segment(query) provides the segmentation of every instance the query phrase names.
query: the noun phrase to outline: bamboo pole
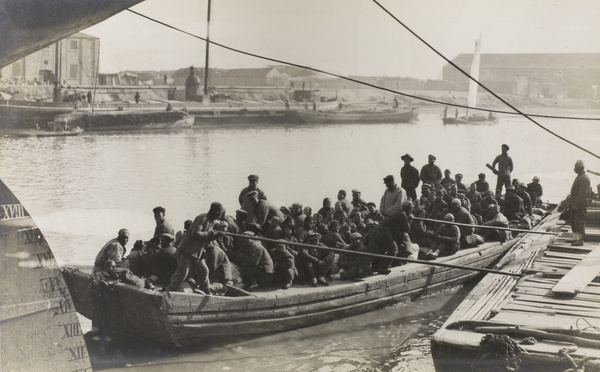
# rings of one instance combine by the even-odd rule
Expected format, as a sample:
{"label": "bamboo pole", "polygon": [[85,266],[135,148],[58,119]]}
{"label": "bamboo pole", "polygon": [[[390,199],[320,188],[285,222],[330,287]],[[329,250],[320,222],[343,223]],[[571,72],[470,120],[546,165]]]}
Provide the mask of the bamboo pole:
{"label": "bamboo pole", "polygon": [[261,241],[278,244],[282,244],[302,247],[328,250],[340,253],[349,253],[376,258],[382,258],[412,263],[427,265],[453,268],[490,273],[511,276],[521,277],[523,275],[519,273],[508,272],[484,268],[481,268],[444,263],[440,262],[416,260],[402,257],[384,255],[365,252],[353,251],[342,249],[323,246],[318,246],[309,244],[292,242],[285,241],[285,243],[279,240],[255,236],[231,233],[229,232],[223,232],[223,234],[234,237],[244,238]]}
{"label": "bamboo pole", "polygon": [[453,222],[420,217],[412,217],[416,220],[419,220],[439,223],[443,224],[447,224],[467,227],[489,229],[496,230],[500,230],[513,231],[527,233],[547,235],[558,235],[561,233],[555,232],[541,231],[512,228],[499,227],[493,226],[475,225]]}

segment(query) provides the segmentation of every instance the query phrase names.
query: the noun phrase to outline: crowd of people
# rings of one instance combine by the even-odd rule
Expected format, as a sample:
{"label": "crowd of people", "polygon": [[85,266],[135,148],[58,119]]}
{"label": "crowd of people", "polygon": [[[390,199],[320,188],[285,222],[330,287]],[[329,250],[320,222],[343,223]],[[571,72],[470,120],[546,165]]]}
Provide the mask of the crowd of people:
{"label": "crowd of people", "polygon": [[[544,213],[541,209],[543,189],[537,176],[527,185],[512,178],[513,164],[508,154],[508,145],[502,145],[502,153],[495,159],[491,168],[498,176],[495,192],[491,190],[483,172],[471,183],[465,184],[461,173],[453,175],[448,168],[443,173],[435,163],[437,157],[429,155],[428,162],[419,170],[412,165],[413,157],[409,154],[402,155],[404,165],[400,171],[401,185],[392,174],[383,178],[385,188],[379,203],[365,201],[357,189],[352,190],[349,198],[345,190],[339,190],[336,199],[324,198],[322,205],[316,212],[309,206],[296,202],[288,206],[277,206],[270,202],[265,192],[258,187],[259,176],[248,175],[248,184],[239,194],[239,206],[234,215],[228,214],[221,203],[213,202],[207,212],[185,222],[182,230],[177,232],[167,220],[165,208],[157,207],[153,209],[156,225],[153,237],[147,241],[138,240],[127,255],[128,230],[123,229],[101,249],[95,260],[94,275],[100,279],[118,279],[141,287],[172,291],[191,291],[208,295],[222,293],[231,285],[251,291],[257,288],[289,288],[293,285],[327,286],[331,280],[357,280],[373,274],[388,275],[391,268],[411,260],[431,260],[454,254],[461,249],[476,247],[486,241],[505,241],[512,238],[508,226],[529,230]],[[420,196],[416,194],[420,184]]]}

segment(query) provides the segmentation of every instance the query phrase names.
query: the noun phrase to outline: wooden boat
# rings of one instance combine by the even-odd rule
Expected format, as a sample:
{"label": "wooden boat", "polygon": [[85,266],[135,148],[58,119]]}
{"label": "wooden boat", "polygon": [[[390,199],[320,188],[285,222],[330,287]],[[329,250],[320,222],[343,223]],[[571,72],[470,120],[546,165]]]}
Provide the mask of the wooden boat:
{"label": "wooden boat", "polygon": [[[571,246],[567,239],[573,237],[557,212],[544,223],[543,229],[562,232],[556,237],[540,236],[527,246],[508,254],[511,259],[500,269],[524,274],[520,279],[488,274],[473,290],[432,338],[431,347],[436,371],[448,371],[471,370],[471,366],[478,368],[488,366],[490,370],[508,370],[490,368],[500,364],[499,357],[506,365],[505,350],[498,350],[495,358],[487,350],[490,341],[502,345],[510,344],[512,348],[507,352],[512,370],[527,371],[565,371],[569,369],[583,371],[582,364],[591,363],[598,367],[600,359],[600,284],[595,280],[600,270],[600,228],[587,227],[586,241],[582,247]],[[596,213],[595,226],[599,226]]]}
{"label": "wooden boat", "polygon": [[371,110],[339,110],[317,111],[297,111],[297,114],[304,123],[406,123],[416,119],[418,115],[418,108],[410,108],[408,109],[393,109]]}
{"label": "wooden boat", "polygon": [[0,294],[0,371],[32,371],[91,370],[90,363],[79,320],[70,295],[51,250],[43,235],[25,208],[5,184],[0,179],[0,245],[2,252],[0,259],[0,271],[2,275],[2,290]]}
{"label": "wooden boat", "polygon": [[176,110],[170,111],[161,110],[147,111],[120,111],[116,110],[107,112],[80,112],[68,114],[58,115],[54,118],[54,123],[64,125],[75,125],[87,131],[104,131],[121,130],[189,128],[194,124],[194,117],[183,111]]}
{"label": "wooden boat", "polygon": [[[306,327],[353,315],[376,310],[395,303],[404,302],[458,285],[476,276],[478,272],[464,267],[487,268],[499,260],[511,247],[524,241],[529,233],[504,242],[488,242],[477,248],[465,249],[452,256],[439,258],[435,261],[419,261],[391,268],[391,274],[370,276],[361,281],[331,281],[328,287],[315,287],[294,285],[291,289],[254,292],[235,291],[232,296],[205,296],[197,294],[180,292],[158,292],[121,283],[112,283],[105,287],[91,279],[90,270],[66,268],[63,273],[78,312],[102,328],[176,347],[196,347],[212,340],[254,336]],[[433,263],[447,266],[434,266],[427,263]]]}

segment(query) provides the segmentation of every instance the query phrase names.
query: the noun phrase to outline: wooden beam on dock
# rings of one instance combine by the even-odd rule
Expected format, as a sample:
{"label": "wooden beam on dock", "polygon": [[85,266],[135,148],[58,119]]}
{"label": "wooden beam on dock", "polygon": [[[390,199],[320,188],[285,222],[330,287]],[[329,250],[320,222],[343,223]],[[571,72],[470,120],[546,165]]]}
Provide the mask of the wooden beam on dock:
{"label": "wooden beam on dock", "polygon": [[597,277],[600,272],[600,246],[597,246],[563,277],[552,289],[553,293],[573,296],[582,291],[593,279]]}

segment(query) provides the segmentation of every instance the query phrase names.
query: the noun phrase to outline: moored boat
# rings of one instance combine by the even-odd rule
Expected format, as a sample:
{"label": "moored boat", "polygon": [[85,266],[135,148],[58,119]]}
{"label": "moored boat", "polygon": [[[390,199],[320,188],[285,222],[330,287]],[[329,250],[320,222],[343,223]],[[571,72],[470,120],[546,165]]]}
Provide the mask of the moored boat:
{"label": "moored boat", "polygon": [[63,273],[78,312],[102,329],[141,338],[176,347],[197,347],[213,340],[255,336],[310,326],[349,316],[376,310],[395,303],[404,302],[459,285],[476,276],[480,269],[492,266],[512,247],[525,241],[530,234],[524,233],[504,243],[490,241],[476,248],[464,249],[451,256],[439,258],[435,261],[415,261],[392,268],[388,275],[369,276],[360,281],[331,281],[327,287],[294,286],[287,290],[260,291],[249,293],[231,288],[232,296],[206,296],[192,293],[176,292],[161,292],[135,287],[127,284],[110,282],[106,285],[91,279],[91,269],[64,268]]}
{"label": "moored boat", "polygon": [[416,108],[399,109],[365,110],[339,110],[317,111],[297,111],[297,115],[306,123],[407,123],[417,118],[418,114],[418,109]]}
{"label": "moored boat", "polygon": [[194,117],[189,115],[187,112],[177,110],[167,111],[161,111],[128,111],[92,112],[74,113],[58,115],[54,118],[54,123],[62,125],[75,125],[87,131],[131,130],[142,129],[155,129],[188,128],[194,124]]}
{"label": "moored boat", "polygon": [[597,367],[600,360],[600,285],[593,279],[598,277],[600,258],[600,231],[596,213],[589,228],[584,246],[572,246],[568,240],[573,236],[556,211],[545,223],[545,229],[558,232],[555,237],[541,236],[534,240],[529,247],[509,254],[512,260],[500,269],[524,274],[521,278],[504,278],[491,273],[484,277],[432,338],[431,349],[436,371],[481,370],[488,368],[496,370],[548,371],[584,370],[586,362]]}
{"label": "moored boat", "polygon": [[70,128],[54,130],[44,130],[40,129],[28,130],[24,130],[11,132],[11,135],[17,137],[55,137],[72,136],[76,136],[82,133],[84,129],[77,127],[73,128]]}

